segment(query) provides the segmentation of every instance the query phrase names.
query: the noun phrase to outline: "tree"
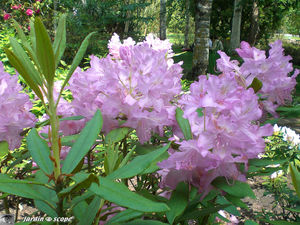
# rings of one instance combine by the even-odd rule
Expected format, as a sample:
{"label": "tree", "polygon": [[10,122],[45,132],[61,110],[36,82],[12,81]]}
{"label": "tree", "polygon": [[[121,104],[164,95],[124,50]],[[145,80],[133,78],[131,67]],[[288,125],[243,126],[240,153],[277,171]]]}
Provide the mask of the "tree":
{"label": "tree", "polygon": [[195,0],[195,35],[193,55],[193,64],[192,73],[188,75],[188,79],[194,80],[200,75],[206,74],[207,66],[208,68],[209,54],[209,46],[210,24],[210,18],[213,0]]}
{"label": "tree", "polygon": [[233,50],[239,47],[240,41],[241,24],[242,16],[242,0],[234,0],[234,8],[232,22],[231,34],[230,45],[230,49]]}
{"label": "tree", "polygon": [[257,3],[256,0],[253,1],[252,15],[251,20],[250,33],[248,42],[252,45],[254,45],[256,41],[259,30],[259,8]]}
{"label": "tree", "polygon": [[167,26],[166,21],[166,0],[160,0],[160,38],[161,40],[165,40],[166,38],[166,30]]}
{"label": "tree", "polygon": [[190,18],[189,13],[190,15],[189,9],[190,1],[188,0],[186,0],[185,5],[185,27],[184,42],[184,47],[187,48],[189,47],[189,30]]}

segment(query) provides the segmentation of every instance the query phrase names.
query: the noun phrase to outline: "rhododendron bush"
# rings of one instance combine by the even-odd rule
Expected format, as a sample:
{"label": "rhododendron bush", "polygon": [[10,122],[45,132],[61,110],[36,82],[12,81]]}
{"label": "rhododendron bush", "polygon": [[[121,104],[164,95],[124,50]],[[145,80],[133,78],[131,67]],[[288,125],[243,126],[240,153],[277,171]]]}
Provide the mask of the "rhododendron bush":
{"label": "rhododendron bush", "polygon": [[[276,108],[291,100],[291,93],[296,84],[297,71],[291,76],[293,68],[289,57],[284,55],[280,40],[272,43],[268,58],[265,53],[243,42],[237,52],[243,60],[242,64],[232,60],[223,52],[219,52],[221,58],[216,62],[221,75],[200,75],[197,81],[190,85],[190,92],[182,92],[181,81],[182,72],[181,63],[174,63],[172,47],[168,40],[162,41],[151,34],[142,42],[136,43],[131,37],[122,42],[115,33],[108,44],[109,54],[103,58],[91,56],[90,67],[86,70],[77,67],[87,47],[91,33],[83,42],[64,81],[55,81],[55,70],[65,49],[65,16],[60,19],[54,44],[50,39],[39,17],[34,22],[35,38],[28,42],[22,35],[22,31],[18,28],[25,50],[15,39],[11,37],[12,50],[4,49],[10,61],[42,103],[46,111],[42,122],[36,123],[37,119],[30,111],[32,103],[17,81],[17,77],[8,75],[0,67],[0,141],[8,143],[10,151],[20,147],[24,128],[28,128],[25,145],[29,152],[36,170],[32,175],[34,181],[12,179],[13,174],[0,176],[0,191],[35,200],[37,208],[51,217],[74,215],[73,224],[123,223],[134,220],[134,224],[142,224],[145,219],[152,224],[181,223],[192,219],[206,225],[218,216],[218,211],[232,205],[242,207],[239,199],[247,196],[255,197],[246,181],[248,167],[265,149],[264,137],[273,134],[272,125],[260,125],[261,116],[267,111],[276,116]],[[64,91],[71,92],[72,101],[62,98]]]}

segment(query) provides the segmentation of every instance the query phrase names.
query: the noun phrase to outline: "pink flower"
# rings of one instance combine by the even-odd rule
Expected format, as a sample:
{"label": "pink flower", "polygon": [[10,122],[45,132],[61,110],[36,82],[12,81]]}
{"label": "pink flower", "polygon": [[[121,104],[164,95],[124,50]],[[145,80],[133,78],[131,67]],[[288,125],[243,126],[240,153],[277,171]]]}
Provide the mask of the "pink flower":
{"label": "pink flower", "polygon": [[[244,163],[247,167],[248,159],[256,158],[258,154],[264,151],[264,136],[272,135],[273,131],[272,126],[266,125],[261,127],[253,121],[260,119],[262,112],[259,107],[258,98],[252,89],[246,89],[237,82],[234,75],[228,69],[227,73],[217,76],[210,75],[208,80],[206,76],[199,76],[199,81],[192,84],[190,88],[190,93],[185,95],[178,101],[184,112],[184,117],[188,119],[190,123],[193,136],[192,140],[175,142],[180,145],[179,151],[169,151],[170,157],[158,164],[161,169],[158,174],[162,175],[161,187],[167,187],[174,189],[179,182],[186,181],[198,187],[199,191],[205,195],[212,188],[211,183],[216,177],[223,176],[229,179],[245,181],[245,177],[239,170],[236,163]],[[203,114],[198,114],[200,109]]]}
{"label": "pink flower", "polygon": [[30,111],[32,104],[29,99],[28,95],[21,92],[22,88],[18,81],[18,76],[11,76],[7,73],[5,73],[1,61],[0,63],[0,141],[7,141],[9,145],[10,151],[20,147],[22,138],[23,138],[20,134],[24,128],[32,127],[35,125],[36,119],[34,115]]}
{"label": "pink flower", "polygon": [[175,106],[171,104],[174,99],[181,91],[181,85],[180,80],[182,69],[179,64],[174,64],[172,60],[166,58],[166,54],[170,49],[161,50],[162,47],[156,47],[161,42],[157,40],[150,45],[147,41],[137,44],[131,39],[126,39],[122,45],[116,33],[109,43],[110,55],[105,58],[100,59],[94,56],[91,57],[91,68],[86,71],[76,70],[70,81],[69,89],[71,90],[74,99],[71,104],[75,114],[91,119],[97,109],[101,110],[104,120],[103,129],[106,133],[113,129],[122,126],[130,127],[136,129],[137,135],[142,143],[148,141],[153,133],[157,133],[163,136],[163,130],[165,126],[173,126],[175,122]]}
{"label": "pink flower", "polygon": [[36,0],[36,2],[41,2],[41,0]]}
{"label": "pink flower", "polygon": [[259,79],[263,84],[262,89],[258,92],[264,100],[262,102],[265,109],[266,110],[275,116],[277,115],[275,111],[278,106],[282,105],[291,100],[291,92],[294,88],[296,84],[296,78],[299,73],[299,70],[295,70],[293,76],[288,76],[293,70],[292,64],[290,63],[291,57],[284,55],[284,50],[282,47],[282,42],[278,40],[270,45],[269,56],[267,57],[265,52],[251,46],[246,42],[241,42],[241,47],[236,50],[244,62],[241,66],[237,61],[230,61],[230,58],[223,52],[219,51],[221,58],[217,60],[217,66],[220,71],[224,73],[230,72],[237,75],[241,82],[248,86],[251,84],[254,78]]}
{"label": "pink flower", "polygon": [[31,29],[30,25],[29,27],[28,25],[28,31],[32,30]]}
{"label": "pink flower", "polygon": [[20,4],[18,5],[14,5],[11,7],[13,10],[17,10],[21,8],[22,5]]}
{"label": "pink flower", "polygon": [[10,19],[11,17],[11,15],[7,13],[5,15],[4,13],[3,19],[6,20]]}
{"label": "pink flower", "polygon": [[27,8],[26,13],[28,16],[32,16],[33,12],[33,10],[29,9],[28,10]]}

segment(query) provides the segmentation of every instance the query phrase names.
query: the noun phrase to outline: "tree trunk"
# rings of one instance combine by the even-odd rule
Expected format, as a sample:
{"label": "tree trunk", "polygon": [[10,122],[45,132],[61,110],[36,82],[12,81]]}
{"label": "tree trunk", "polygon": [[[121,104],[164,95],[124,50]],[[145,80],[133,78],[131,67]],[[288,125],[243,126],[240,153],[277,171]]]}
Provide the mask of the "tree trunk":
{"label": "tree trunk", "polygon": [[232,21],[231,37],[230,42],[230,48],[232,51],[240,46],[240,32],[241,26],[242,8],[242,4],[241,6],[242,0],[235,0],[234,3],[234,9]]}
{"label": "tree trunk", "polygon": [[256,39],[258,34],[259,28],[258,19],[259,21],[259,10],[258,5],[256,1],[257,0],[254,0],[253,3],[253,8],[251,22],[250,33],[248,43],[249,41],[250,45],[254,45],[256,43]]}
{"label": "tree trunk", "polygon": [[[124,30],[125,35],[128,33],[129,29],[130,21],[129,20],[130,14],[130,10],[127,10],[126,15],[125,25]],[[125,3],[128,5],[130,3],[129,0],[127,0]]]}
{"label": "tree trunk", "polygon": [[190,15],[189,10],[190,1],[188,0],[186,0],[186,7],[185,11],[186,15],[185,16],[185,27],[184,42],[184,48],[189,48],[189,24],[190,20],[189,13]]}
{"label": "tree trunk", "polygon": [[193,64],[192,73],[188,74],[188,79],[193,80],[197,79],[198,76],[206,74],[207,69],[209,61],[209,49],[210,19],[212,4],[213,0],[195,0],[195,36],[193,54]]}
{"label": "tree trunk", "polygon": [[166,0],[160,0],[160,38],[161,40],[165,40],[166,38]]}

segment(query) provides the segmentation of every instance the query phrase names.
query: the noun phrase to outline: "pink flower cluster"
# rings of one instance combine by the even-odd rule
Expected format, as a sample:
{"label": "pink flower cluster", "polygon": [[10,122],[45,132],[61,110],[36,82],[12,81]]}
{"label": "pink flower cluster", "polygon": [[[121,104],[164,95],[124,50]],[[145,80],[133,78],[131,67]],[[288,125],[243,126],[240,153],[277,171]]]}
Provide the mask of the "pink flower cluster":
{"label": "pink flower cluster", "polygon": [[25,93],[21,93],[22,89],[21,85],[18,82],[18,76],[11,76],[7,73],[4,70],[2,63],[0,61],[0,125],[0,141],[7,141],[11,150],[20,147],[22,138],[20,134],[24,128],[32,127],[35,125],[36,119],[34,115],[29,112],[32,107],[32,103],[30,102],[29,97]]}
{"label": "pink flower cluster", "polygon": [[[103,116],[104,124],[103,130],[107,132],[120,126],[133,128],[137,130],[137,135],[142,143],[147,141],[151,138],[151,133],[158,133],[162,135],[164,126],[172,126],[175,122],[175,107],[171,103],[176,95],[180,93],[181,89],[181,85],[180,81],[182,69],[180,64],[174,64],[172,59],[167,58],[166,54],[171,51],[170,45],[157,39],[152,36],[148,36],[146,41],[135,44],[133,40],[129,38],[122,45],[117,35],[114,35],[109,44],[110,55],[101,59],[91,55],[91,67],[86,71],[76,70],[69,82],[71,91],[74,99],[71,103],[71,107],[75,115],[81,115],[90,120],[97,109],[101,110]],[[66,105],[66,112],[72,112]],[[79,130],[75,127],[72,131],[76,132]]]}
{"label": "pink flower cluster", "polygon": [[258,98],[252,89],[246,89],[238,83],[233,74],[226,73],[219,76],[199,76],[199,81],[192,84],[190,88],[190,93],[182,96],[179,101],[184,112],[184,118],[187,118],[190,122],[193,139],[175,143],[180,144],[179,151],[173,150],[169,151],[170,157],[158,164],[161,169],[159,172],[162,176],[161,186],[166,186],[174,189],[179,182],[183,181],[187,181],[199,188],[199,192],[207,193],[211,188],[211,183],[217,176],[224,176],[229,179],[239,180],[244,181],[245,177],[238,169],[236,163],[243,163],[247,166],[248,159],[256,158],[259,153],[263,152],[265,146],[263,136],[267,136],[272,135],[273,129],[269,124],[262,127],[255,123],[261,116],[262,112],[259,107]]}
{"label": "pink flower cluster", "polygon": [[283,105],[288,101],[291,101],[291,92],[294,88],[296,84],[296,78],[300,70],[296,70],[292,76],[288,76],[293,70],[292,63],[288,62],[293,58],[284,55],[284,50],[282,47],[282,42],[279,40],[270,45],[269,55],[267,58],[265,51],[263,51],[251,46],[246,42],[241,42],[241,48],[236,50],[241,58],[243,59],[243,63],[240,67],[237,61],[230,61],[230,59],[224,52],[218,51],[221,57],[217,62],[218,69],[224,73],[228,72],[237,74],[245,81],[245,85],[249,86],[255,77],[259,79],[263,84],[262,89],[258,92],[263,100],[262,102],[266,110],[274,115],[276,115],[275,111],[278,106]]}

